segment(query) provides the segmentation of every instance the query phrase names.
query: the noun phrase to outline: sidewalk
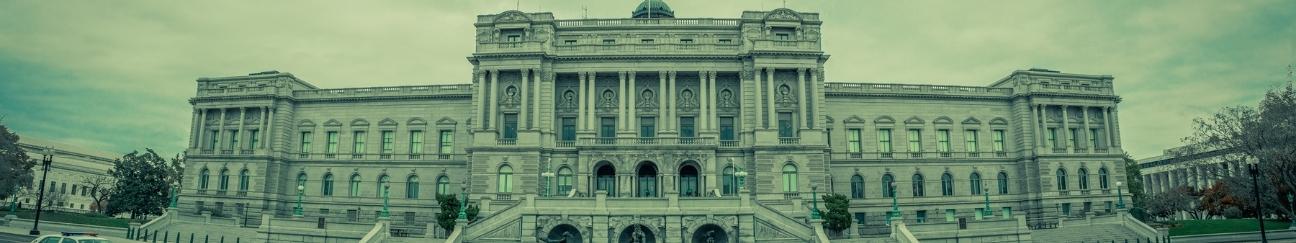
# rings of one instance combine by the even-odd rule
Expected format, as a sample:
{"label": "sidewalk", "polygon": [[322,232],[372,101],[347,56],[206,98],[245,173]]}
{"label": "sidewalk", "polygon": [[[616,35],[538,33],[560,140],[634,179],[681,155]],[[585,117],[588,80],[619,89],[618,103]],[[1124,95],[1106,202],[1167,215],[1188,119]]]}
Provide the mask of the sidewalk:
{"label": "sidewalk", "polygon": [[[39,229],[42,235],[58,234],[62,232],[94,232],[99,234],[99,237],[107,239],[113,242],[140,242],[131,240],[124,239],[126,228],[119,229],[96,226],[79,225],[56,222],[41,221]],[[19,219],[15,221],[10,222],[8,226],[0,226],[0,232],[25,235],[32,229],[33,222],[31,220]]]}

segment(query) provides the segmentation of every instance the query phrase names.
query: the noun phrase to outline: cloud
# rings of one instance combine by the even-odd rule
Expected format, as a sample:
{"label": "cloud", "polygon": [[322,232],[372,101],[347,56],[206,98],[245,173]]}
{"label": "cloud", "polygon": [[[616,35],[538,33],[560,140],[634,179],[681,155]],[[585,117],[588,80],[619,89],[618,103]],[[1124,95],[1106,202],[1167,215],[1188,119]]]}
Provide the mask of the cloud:
{"label": "cloud", "polygon": [[[512,9],[519,2],[523,11],[549,11],[561,18],[625,18],[638,1],[483,1],[479,0],[360,2],[328,1],[283,1],[157,2],[131,1],[62,3],[14,1],[0,2],[0,22],[17,24],[0,25],[0,114],[8,115],[4,122],[24,134],[120,152],[151,146],[165,153],[179,153],[187,143],[191,109],[186,100],[194,94],[196,77],[237,75],[266,70],[287,71],[325,88],[468,82],[471,67],[464,58],[472,53],[474,16]],[[1254,104],[1265,89],[1282,82],[1288,62],[1296,1],[995,1],[991,2],[788,0],[788,8],[823,13],[825,51],[832,55],[826,70],[828,80],[969,85],[985,85],[1017,69],[1044,67],[1070,72],[1114,75],[1118,94],[1123,97],[1120,115],[1125,149],[1137,157],[1146,157],[1173,146],[1190,133],[1189,120],[1224,106]],[[679,17],[734,18],[744,10],[769,9],[783,5],[782,1],[721,0],[696,1],[668,0]]]}

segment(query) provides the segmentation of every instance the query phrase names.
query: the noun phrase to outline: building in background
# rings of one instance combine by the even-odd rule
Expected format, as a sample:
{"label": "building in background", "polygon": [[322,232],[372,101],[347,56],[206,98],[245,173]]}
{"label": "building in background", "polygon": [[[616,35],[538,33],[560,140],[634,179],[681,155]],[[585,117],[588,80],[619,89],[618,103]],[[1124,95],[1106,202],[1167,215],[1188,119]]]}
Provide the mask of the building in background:
{"label": "building in background", "polygon": [[1143,177],[1144,191],[1151,194],[1171,192],[1179,188],[1186,188],[1194,190],[1200,190],[1211,187],[1218,180],[1233,176],[1247,176],[1246,166],[1250,163],[1244,163],[1234,158],[1229,158],[1230,151],[1225,149],[1215,149],[1206,151],[1196,150],[1189,146],[1182,146],[1165,150],[1162,155],[1138,160],[1140,171]]}
{"label": "building in background", "polygon": [[52,162],[46,180],[45,210],[53,210],[71,212],[88,212],[97,211],[101,205],[95,204],[92,187],[88,182],[88,178],[101,177],[112,178],[108,171],[113,168],[115,160],[122,155],[65,144],[24,135],[19,141],[19,147],[23,149],[31,159],[36,160],[36,165],[32,169],[33,180],[30,188],[26,188],[19,194],[18,201],[21,206],[26,209],[34,209],[39,195],[39,188],[43,172],[40,160],[47,154],[54,154]]}

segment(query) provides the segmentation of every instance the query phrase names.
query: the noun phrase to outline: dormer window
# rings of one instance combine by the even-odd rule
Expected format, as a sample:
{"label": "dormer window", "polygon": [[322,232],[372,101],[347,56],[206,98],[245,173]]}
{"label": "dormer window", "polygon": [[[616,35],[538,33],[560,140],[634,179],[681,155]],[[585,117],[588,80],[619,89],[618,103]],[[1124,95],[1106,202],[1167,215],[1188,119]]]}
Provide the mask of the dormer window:
{"label": "dormer window", "polygon": [[774,36],[774,40],[793,40],[793,38],[795,31],[793,28],[781,27],[772,28],[771,32]]}
{"label": "dormer window", "polygon": [[603,39],[602,42],[605,45],[611,45],[615,44],[615,40],[613,39]]}
{"label": "dormer window", "polygon": [[641,44],[652,44],[654,43],[654,39],[641,39]]}
{"label": "dormer window", "polygon": [[509,42],[520,42],[525,34],[525,32],[521,29],[505,29],[501,31],[501,36],[503,36],[503,40]]}
{"label": "dormer window", "polygon": [[683,44],[693,44],[693,39],[680,39],[680,43]]}

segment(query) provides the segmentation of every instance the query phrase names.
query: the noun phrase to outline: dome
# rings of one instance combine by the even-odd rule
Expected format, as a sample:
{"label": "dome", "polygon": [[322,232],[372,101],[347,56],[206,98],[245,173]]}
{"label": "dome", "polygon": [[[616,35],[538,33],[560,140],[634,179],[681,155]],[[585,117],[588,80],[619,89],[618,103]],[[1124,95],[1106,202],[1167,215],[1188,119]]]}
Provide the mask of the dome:
{"label": "dome", "polygon": [[673,18],[674,16],[673,12],[667,4],[661,0],[645,0],[637,6],[633,12],[632,18]]}

